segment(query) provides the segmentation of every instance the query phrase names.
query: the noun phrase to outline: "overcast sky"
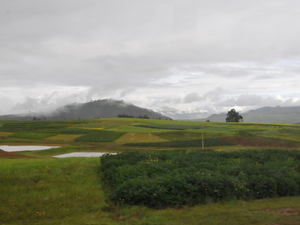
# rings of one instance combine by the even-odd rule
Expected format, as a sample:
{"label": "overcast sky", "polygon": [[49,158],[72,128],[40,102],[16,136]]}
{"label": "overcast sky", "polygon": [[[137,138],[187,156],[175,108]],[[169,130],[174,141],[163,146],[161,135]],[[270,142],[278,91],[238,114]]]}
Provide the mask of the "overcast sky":
{"label": "overcast sky", "polygon": [[121,99],[139,106],[155,110],[173,117],[197,118],[216,113],[226,112],[232,108],[240,112],[265,106],[300,106],[300,0],[104,0],[0,0],[0,114],[21,113],[50,110],[69,103],[77,103],[106,98]]}

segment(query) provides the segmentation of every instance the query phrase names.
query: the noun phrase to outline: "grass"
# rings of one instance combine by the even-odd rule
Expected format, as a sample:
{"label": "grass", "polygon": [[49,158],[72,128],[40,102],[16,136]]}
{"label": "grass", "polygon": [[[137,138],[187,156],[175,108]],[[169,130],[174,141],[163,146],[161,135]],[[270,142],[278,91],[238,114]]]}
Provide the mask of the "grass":
{"label": "grass", "polygon": [[71,142],[75,140],[75,139],[80,137],[83,135],[79,134],[57,134],[59,135],[51,136],[46,138],[47,141],[51,141],[58,142],[56,141]]}
{"label": "grass", "polygon": [[57,134],[49,133],[39,133],[29,132],[31,133],[27,132],[17,132],[12,134],[8,137],[16,138],[27,139],[41,139],[50,137],[55,135]]}
{"label": "grass", "polygon": [[[166,139],[170,141],[176,141],[180,140],[184,141],[185,140],[200,139],[202,138],[202,134],[200,133],[185,131],[175,131],[171,132],[164,132],[156,134],[158,136],[162,138]],[[208,136],[206,132],[205,137],[206,138]]]}
{"label": "grass", "polygon": [[[112,131],[123,132],[140,133],[157,133],[162,132],[162,129],[158,129],[147,127],[141,127],[130,125],[120,125],[122,126],[115,127],[109,130]],[[167,131],[169,130],[165,130],[163,131]]]}
{"label": "grass", "polygon": [[[171,147],[176,148],[180,147],[182,148],[197,147],[201,147],[202,145],[202,139],[195,139],[191,140],[176,141],[160,142],[154,142],[134,143],[128,143],[125,145],[132,146],[144,146],[163,147]],[[236,145],[230,142],[215,138],[211,138],[209,139],[205,139],[205,145],[206,147],[221,146]]]}
{"label": "grass", "polygon": [[11,135],[12,134],[14,133],[12,132],[0,132],[0,137],[6,137]]}
{"label": "grass", "polygon": [[70,158],[68,159],[1,159],[0,170],[0,193],[6,193],[0,195],[0,224],[6,225],[41,224],[57,225],[63,224],[67,225],[82,224],[123,224],[150,225],[154,224],[179,225],[184,224],[235,225],[290,224],[299,224],[300,219],[299,215],[289,216],[267,212],[267,210],[282,212],[287,208],[299,212],[300,210],[300,197],[293,197],[266,199],[251,202],[237,201],[223,202],[206,205],[200,205],[193,207],[185,207],[177,209],[168,208],[163,210],[154,210],[143,207],[129,206],[120,207],[107,204],[103,190],[99,182],[95,169],[99,164],[98,158]]}
{"label": "grass", "polygon": [[58,159],[24,160],[14,160],[14,162],[7,160],[1,160],[1,183],[0,192],[2,193],[0,197],[0,224],[62,224],[71,223],[72,220],[82,220],[81,216],[94,215],[98,215],[100,210],[101,206],[105,205],[103,193],[99,186],[99,181],[95,176],[95,171],[94,166],[97,165],[97,159],[79,159],[66,159],[62,160]]}
{"label": "grass", "polygon": [[157,129],[174,130],[180,130],[197,129],[203,129],[206,127],[202,126],[189,125],[175,124],[149,124],[145,125],[136,125],[134,126],[140,127],[153,128]]}
{"label": "grass", "polygon": [[[18,225],[29,224],[87,224],[135,224],[139,225],[166,224],[170,225],[189,224],[200,224],[217,225],[221,224],[242,225],[273,225],[277,224],[286,225],[300,224],[300,197],[292,197],[265,199],[247,202],[243,201],[233,201],[173,209],[168,208],[159,211],[139,206],[120,206],[112,205],[106,201],[106,195],[96,172],[94,168],[99,165],[99,158],[68,158],[60,159],[51,157],[55,155],[78,151],[105,151],[118,152],[138,150],[139,151],[160,150],[160,147],[128,146],[122,144],[130,142],[156,142],[167,139],[172,145],[175,141],[189,142],[201,140],[202,130],[192,128],[205,126],[204,133],[205,139],[219,139],[224,137],[261,138],[278,139],[300,143],[299,135],[300,125],[261,124],[239,123],[222,123],[186,121],[174,121],[134,119],[118,118],[120,119],[106,119],[71,121],[44,121],[26,122],[0,121],[0,143],[4,145],[40,144],[64,146],[62,148],[39,151],[28,151],[19,153],[38,157],[38,159],[0,159],[0,224]],[[264,146],[231,145],[223,146],[217,145],[210,148],[222,151],[243,149],[264,149]],[[89,136],[95,132],[108,132],[104,140],[114,142],[99,142],[99,136]],[[33,139],[24,135],[22,138],[17,138],[19,132],[29,132],[32,137],[44,137],[37,139]],[[181,125],[181,128],[189,126],[188,130],[172,130],[164,128]],[[161,129],[135,126],[157,124]],[[296,212],[292,215],[286,215],[285,210]],[[180,149],[186,149],[185,144]],[[170,150],[179,147],[169,147]],[[52,137],[48,134],[57,134]],[[111,138],[115,133],[119,134]],[[124,133],[122,137],[119,133]]]}
{"label": "grass", "polygon": [[83,136],[79,137],[74,140],[77,142],[110,142],[114,141],[122,136],[125,133],[111,131],[93,130],[92,129],[89,133]]}
{"label": "grass", "polygon": [[119,144],[132,143],[153,142],[163,142],[167,141],[167,140],[161,137],[155,135],[151,133],[127,133],[125,134],[115,141],[115,143]]}

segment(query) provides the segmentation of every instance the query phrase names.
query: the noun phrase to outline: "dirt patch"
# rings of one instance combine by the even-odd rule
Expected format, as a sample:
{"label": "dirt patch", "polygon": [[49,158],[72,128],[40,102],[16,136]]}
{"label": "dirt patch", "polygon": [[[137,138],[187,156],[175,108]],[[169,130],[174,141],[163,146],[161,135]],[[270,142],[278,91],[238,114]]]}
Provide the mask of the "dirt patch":
{"label": "dirt patch", "polygon": [[16,153],[8,152],[4,151],[0,149],[0,158],[12,158],[10,159],[17,158],[36,158],[38,157],[29,156]]}
{"label": "dirt patch", "polygon": [[282,222],[273,223],[269,225],[299,225],[300,223],[299,219],[298,221],[300,214],[300,207],[296,208],[290,208],[272,209],[268,209],[262,210],[268,213],[277,215],[282,216],[284,216],[279,220]]}
{"label": "dirt patch", "polygon": [[276,147],[291,148],[295,148],[299,147],[299,144],[276,140],[267,139],[261,138],[241,137],[223,137],[222,140],[239,145],[248,146],[270,147]]}
{"label": "dirt patch", "polygon": [[277,210],[273,209],[267,209],[263,211],[273,214],[288,216],[296,216],[300,215],[300,207],[298,208],[289,208],[275,209]]}

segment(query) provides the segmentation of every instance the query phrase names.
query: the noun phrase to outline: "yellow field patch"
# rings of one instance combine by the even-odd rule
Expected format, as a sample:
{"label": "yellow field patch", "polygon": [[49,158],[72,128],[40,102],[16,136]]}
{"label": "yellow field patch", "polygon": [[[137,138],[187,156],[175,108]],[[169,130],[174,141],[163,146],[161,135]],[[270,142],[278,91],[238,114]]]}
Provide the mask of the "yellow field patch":
{"label": "yellow field patch", "polygon": [[103,130],[105,128],[83,128],[86,129],[90,129],[99,130]]}
{"label": "yellow field patch", "polygon": [[73,140],[83,135],[81,134],[60,134],[58,135],[57,135],[46,138],[46,140],[57,141],[65,141],[69,142],[70,141],[75,141]]}
{"label": "yellow field patch", "polygon": [[106,124],[121,125],[130,125],[136,122],[131,121],[127,121],[117,120],[118,121],[110,120],[104,120],[102,121],[101,122],[101,123]]}
{"label": "yellow field patch", "polygon": [[167,141],[166,139],[162,138],[159,137],[150,133],[126,133],[121,137],[114,142],[118,144],[133,143],[150,142],[163,142]]}
{"label": "yellow field patch", "polygon": [[0,132],[0,136],[2,137],[6,137],[14,133],[12,132]]}

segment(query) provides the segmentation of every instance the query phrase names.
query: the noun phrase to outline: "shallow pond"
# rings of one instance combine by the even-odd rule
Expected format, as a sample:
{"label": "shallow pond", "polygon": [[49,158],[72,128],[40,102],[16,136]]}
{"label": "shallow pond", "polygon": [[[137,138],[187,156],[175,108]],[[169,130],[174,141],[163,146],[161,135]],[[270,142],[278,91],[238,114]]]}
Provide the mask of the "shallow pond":
{"label": "shallow pond", "polygon": [[61,146],[38,146],[34,145],[34,146],[29,145],[23,146],[25,145],[16,146],[0,145],[0,149],[8,152],[24,151],[28,151],[43,150],[55,148],[59,148]]}
{"label": "shallow pond", "polygon": [[97,152],[72,152],[74,153],[70,153],[54,156],[52,156],[58,158],[75,157],[99,157],[105,154],[109,154],[114,155],[118,153],[113,153]]}

